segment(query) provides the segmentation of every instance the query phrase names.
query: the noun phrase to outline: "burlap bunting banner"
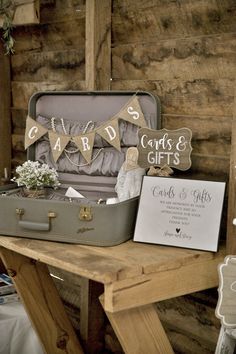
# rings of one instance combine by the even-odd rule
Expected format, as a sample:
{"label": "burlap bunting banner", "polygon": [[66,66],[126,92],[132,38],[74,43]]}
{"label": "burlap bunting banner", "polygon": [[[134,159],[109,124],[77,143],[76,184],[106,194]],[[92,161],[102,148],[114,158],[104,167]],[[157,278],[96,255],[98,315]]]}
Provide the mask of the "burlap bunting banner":
{"label": "burlap bunting banner", "polygon": [[92,132],[78,136],[75,136],[72,138],[73,142],[77,145],[81,153],[87,162],[90,163],[91,161],[92,154],[93,148],[94,143],[95,133],[93,130]]}
{"label": "burlap bunting banner", "polygon": [[25,142],[25,150],[44,135],[48,133],[51,148],[54,161],[57,162],[70,140],[76,144],[85,160],[89,163],[91,162],[94,144],[95,134],[99,134],[104,139],[118,150],[121,151],[120,142],[119,127],[118,120],[122,119],[140,127],[147,127],[137,96],[135,94],[129,101],[121,110],[121,111],[99,127],[87,133],[72,137],[68,135],[59,134],[53,130],[49,130],[45,128],[35,120],[28,116],[26,121]]}
{"label": "burlap bunting banner", "polygon": [[53,157],[53,158],[56,163],[58,159],[62,153],[69,141],[70,141],[71,137],[69,136],[59,134],[52,131],[48,131],[50,144]]}
{"label": "burlap bunting banner", "polygon": [[103,124],[98,130],[97,128],[97,134],[98,134],[110,144],[116,148],[117,150],[121,151],[120,144],[119,128],[118,123],[118,119],[113,119],[112,121],[108,121],[107,124]]}
{"label": "burlap bunting banner", "polygon": [[127,103],[123,109],[117,114],[117,117],[121,118],[131,123],[139,126],[144,128],[148,126],[147,125],[143,114],[137,97],[135,96],[131,101]]}
{"label": "burlap bunting banner", "polygon": [[26,149],[35,142],[41,137],[49,131],[41,125],[36,122],[35,120],[28,116],[27,117],[26,123],[25,140],[25,149]]}

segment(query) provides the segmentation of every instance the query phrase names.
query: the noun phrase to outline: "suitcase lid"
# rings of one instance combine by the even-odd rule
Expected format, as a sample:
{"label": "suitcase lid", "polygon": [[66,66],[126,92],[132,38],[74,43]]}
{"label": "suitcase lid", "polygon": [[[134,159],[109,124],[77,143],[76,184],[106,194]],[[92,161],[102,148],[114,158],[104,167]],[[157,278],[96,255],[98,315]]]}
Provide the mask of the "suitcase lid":
{"label": "suitcase lid", "polygon": [[[30,117],[36,120],[48,129],[52,129],[52,117],[54,117],[57,124],[58,133],[63,133],[63,127],[59,120],[63,118],[64,125],[70,130],[70,136],[73,129],[73,123],[78,129],[78,121],[81,125],[81,130],[88,122],[92,121],[95,126],[110,119],[120,111],[135,94],[137,96],[148,127],[152,129],[159,129],[161,125],[161,107],[159,98],[148,92],[142,91],[135,92],[119,91],[95,91],[91,92],[73,91],[48,92],[36,92],[30,99],[28,110]],[[125,158],[125,154],[127,147],[122,142],[121,153],[103,140],[103,147],[94,145],[93,154],[96,158],[88,165],[80,153],[71,155],[63,152],[55,164],[50,149],[50,144],[47,137],[45,135],[27,149],[27,158],[30,160],[38,160],[43,163],[47,163],[50,167],[54,167],[58,172],[61,183],[66,186],[78,186],[80,190],[86,189],[89,184],[91,190],[100,190],[113,189],[116,182],[116,176]],[[130,123],[122,121],[123,125],[119,124],[120,134],[124,136],[129,134],[136,138],[138,127]],[[99,145],[103,139],[101,139],[96,143]],[[137,142],[135,143],[128,146],[136,146]],[[123,126],[123,134],[121,131]],[[97,153],[100,157],[96,157]]]}

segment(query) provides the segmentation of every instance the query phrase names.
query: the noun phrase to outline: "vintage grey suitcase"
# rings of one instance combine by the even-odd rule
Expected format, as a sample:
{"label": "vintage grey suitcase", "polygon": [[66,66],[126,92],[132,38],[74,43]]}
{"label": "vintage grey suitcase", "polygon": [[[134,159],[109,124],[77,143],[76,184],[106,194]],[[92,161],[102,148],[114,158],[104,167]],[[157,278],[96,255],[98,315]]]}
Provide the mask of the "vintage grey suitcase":
{"label": "vintage grey suitcase", "polygon": [[[112,246],[124,242],[133,236],[138,201],[138,197],[114,204],[97,204],[97,200],[115,196],[114,188],[117,174],[123,162],[127,146],[137,145],[137,133],[138,127],[126,122],[122,122],[119,127],[122,142],[121,153],[101,139],[94,143],[94,155],[102,144],[103,148],[98,157],[89,165],[83,164],[84,160],[79,153],[68,159],[66,154],[62,154],[56,164],[51,158],[48,138],[45,136],[29,147],[28,152],[28,159],[47,163],[58,170],[62,185],[59,190],[49,193],[48,199],[36,199],[23,197],[19,192],[7,192],[0,195],[0,234],[46,240],[102,246]],[[69,129],[71,136],[75,127],[81,131],[91,120],[95,126],[117,114],[124,105],[136,94],[143,113],[149,127],[153,129],[160,128],[160,122],[161,116],[159,99],[148,92],[78,92],[70,91],[68,92],[40,92],[33,95],[29,103],[29,115],[50,130],[53,116],[59,132],[63,132],[63,128],[60,123],[60,118],[63,117],[64,128]],[[71,186],[87,197],[83,199],[71,200],[65,196],[65,189]]]}

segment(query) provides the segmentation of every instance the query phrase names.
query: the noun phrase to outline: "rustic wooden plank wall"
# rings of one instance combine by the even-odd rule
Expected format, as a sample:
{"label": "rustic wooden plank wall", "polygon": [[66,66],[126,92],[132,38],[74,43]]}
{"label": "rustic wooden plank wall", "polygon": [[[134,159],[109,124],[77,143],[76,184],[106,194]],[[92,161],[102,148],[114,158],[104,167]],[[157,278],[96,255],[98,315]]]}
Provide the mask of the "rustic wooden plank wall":
{"label": "rustic wooden plank wall", "polygon": [[236,12],[236,5],[234,0],[184,0],[180,1],[152,0],[145,1],[137,0],[115,0],[113,4],[112,31],[113,44],[112,55],[112,89],[146,89],[160,96],[163,109],[163,125],[169,129],[187,126],[193,130],[193,164],[192,171],[205,175],[216,176],[227,179],[229,166],[230,138],[236,67],[236,24],[234,20]]}
{"label": "rustic wooden plank wall", "polygon": [[[235,0],[112,0],[112,11],[111,90],[146,90],[158,95],[162,101],[163,126],[170,129],[186,126],[193,130],[193,164],[191,172],[203,178],[222,180],[228,179],[231,129],[234,95],[236,83],[236,24],[235,20],[236,10]],[[11,58],[12,86],[12,163],[13,167],[22,162],[26,157],[23,146],[23,137],[29,97],[37,90],[86,90],[85,77],[85,0],[41,0],[40,25],[18,27],[14,31],[16,54]],[[197,354],[201,351],[205,354],[214,353],[215,345],[219,329],[219,322],[214,315],[217,294],[215,290],[206,294],[201,293],[168,301],[158,304],[158,311],[165,325],[175,350],[179,353]],[[108,350],[119,352],[119,347],[111,331],[105,336],[109,339],[106,344]]]}
{"label": "rustic wooden plank wall", "polygon": [[[39,18],[39,0],[15,0],[14,3],[14,7],[11,11],[13,20],[13,25],[32,24],[39,23],[40,19]],[[0,15],[0,27],[2,27],[4,22],[4,16]]]}
{"label": "rustic wooden plank wall", "polygon": [[12,85],[12,164],[13,168],[18,164],[23,162],[26,158],[26,154],[24,150],[23,139],[28,103],[30,97],[34,92],[44,90],[85,90],[85,0],[41,0],[40,13],[40,25],[26,26],[21,26],[14,29],[15,47],[15,54],[11,57]]}
{"label": "rustic wooden plank wall", "polygon": [[[204,175],[217,176],[222,179],[227,178],[229,166],[230,136],[236,65],[236,25],[234,19],[236,5],[234,0],[163,1],[165,0],[134,1],[114,0],[112,19],[112,76],[111,89],[134,90],[141,89],[150,91],[160,96],[163,109],[163,125],[170,129],[188,125],[193,131],[193,171]],[[12,58],[12,82],[13,162],[14,166],[25,158],[23,147],[24,118],[26,114],[28,99],[33,92],[40,90],[85,89],[85,0],[66,1],[58,0],[53,1],[41,0],[40,25],[15,28],[16,53]]]}

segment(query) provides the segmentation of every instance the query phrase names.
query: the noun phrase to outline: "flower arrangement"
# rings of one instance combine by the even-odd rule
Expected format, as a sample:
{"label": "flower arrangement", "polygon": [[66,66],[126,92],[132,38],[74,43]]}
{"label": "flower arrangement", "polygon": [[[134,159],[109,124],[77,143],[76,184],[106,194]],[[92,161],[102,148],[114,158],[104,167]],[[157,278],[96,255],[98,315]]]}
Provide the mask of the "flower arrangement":
{"label": "flower arrangement", "polygon": [[44,187],[52,187],[57,188],[60,184],[58,178],[58,173],[54,168],[50,168],[47,164],[41,164],[37,161],[32,161],[28,160],[21,165],[16,168],[16,172],[20,177],[13,177],[12,181],[16,182],[18,186],[24,186],[28,189],[40,189]]}

